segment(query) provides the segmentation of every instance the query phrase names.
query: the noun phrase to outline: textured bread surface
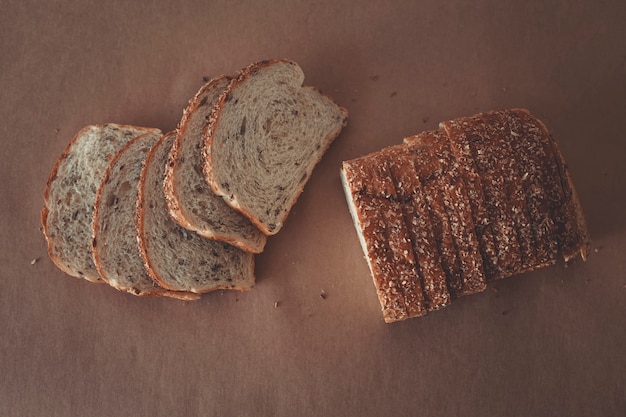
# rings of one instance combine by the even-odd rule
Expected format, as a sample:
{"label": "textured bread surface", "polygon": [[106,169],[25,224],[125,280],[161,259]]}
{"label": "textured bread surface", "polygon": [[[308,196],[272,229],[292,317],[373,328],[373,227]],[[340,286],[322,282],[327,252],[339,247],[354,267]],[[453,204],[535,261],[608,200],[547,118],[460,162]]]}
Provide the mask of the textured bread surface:
{"label": "textured bread surface", "polygon": [[148,153],[161,134],[154,132],[137,137],[121,149],[109,164],[97,194],[94,211],[93,234],[92,242],[94,263],[102,279],[114,288],[139,296],[167,296],[183,299],[194,299],[199,297],[195,294],[164,290],[146,272],[137,241],[135,222],[139,180],[143,163]]}
{"label": "textured bread surface", "polygon": [[205,181],[202,167],[204,162],[201,152],[204,140],[203,135],[206,129],[211,111],[230,82],[232,77],[224,76],[212,80],[203,86],[190,102],[178,127],[176,139],[172,148],[166,168],[165,191],[169,212],[178,224],[205,237],[224,241],[252,253],[262,253],[267,238],[250,220],[239,212],[230,208],[223,198],[215,194]]}
{"label": "textured bread surface", "polygon": [[228,289],[249,290],[254,284],[254,259],[252,255],[224,242],[204,238],[196,233],[180,226],[169,215],[164,193],[165,166],[168,160],[168,156],[175,139],[175,132],[170,132],[162,137],[154,146],[147,157],[140,177],[136,219],[138,240],[141,253],[149,275],[163,287],[175,291],[202,293],[220,289]]}
{"label": "textured bread surface", "polygon": [[280,230],[291,208],[302,191],[316,164],[347,122],[347,110],[338,106],[331,98],[310,87],[302,87],[304,76],[299,66],[293,62],[285,60],[262,61],[247,67],[231,83],[214,108],[205,139],[204,155],[205,159],[204,172],[207,181],[215,193],[223,197],[230,206],[244,214],[266,235],[273,235]]}
{"label": "textured bread surface", "polygon": [[[442,122],[439,129],[405,138],[403,143],[342,163],[341,177],[351,213],[372,274],[386,322],[398,321],[446,306],[455,298],[485,290],[487,282],[555,264],[559,250],[566,262],[579,255],[586,260],[590,242],[581,204],[563,156],[545,126],[524,109],[494,111]],[[408,294],[422,288],[422,297]],[[419,282],[409,284],[417,276]]]}
{"label": "textured bread surface", "polygon": [[61,156],[57,161],[49,177],[44,196],[44,205],[41,216],[44,234],[47,240],[49,256],[60,269],[72,276],[81,277],[93,282],[101,281],[93,261],[91,246],[93,214],[97,191],[111,158],[125,145],[134,138],[145,133],[160,133],[157,129],[111,124],[86,126],[72,139]]}

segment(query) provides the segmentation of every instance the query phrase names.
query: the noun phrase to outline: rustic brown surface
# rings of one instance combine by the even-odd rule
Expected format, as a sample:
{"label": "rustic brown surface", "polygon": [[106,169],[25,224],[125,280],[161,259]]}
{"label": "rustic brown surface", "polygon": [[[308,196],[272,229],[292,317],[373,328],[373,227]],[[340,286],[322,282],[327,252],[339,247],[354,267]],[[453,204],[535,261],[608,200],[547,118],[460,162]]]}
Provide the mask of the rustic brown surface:
{"label": "rustic brown surface", "polygon": [[[332,1],[94,2],[7,0],[0,15],[1,156],[0,173],[0,416],[83,416],[88,415],[351,416],[416,415],[439,416],[623,416],[626,412],[626,331],[626,254],[624,103],[626,95],[626,3],[619,1],[447,1],[344,2]],[[143,299],[65,275],[48,260],[39,221],[46,176],[72,136],[86,124],[113,122],[174,129],[186,104],[208,76],[231,73],[255,60],[285,56],[301,64],[307,83],[318,86],[350,111],[349,124],[318,166],[280,233],[269,239],[264,253],[256,257],[257,284],[250,293],[211,293],[194,302],[154,298]],[[338,174],[342,162],[402,141],[407,136],[437,128],[438,122],[493,109],[525,107],[548,125],[565,157],[585,210],[593,243],[588,261],[555,266],[490,284],[485,292],[455,300],[448,308],[392,325],[383,323],[376,293],[347,209]]]}

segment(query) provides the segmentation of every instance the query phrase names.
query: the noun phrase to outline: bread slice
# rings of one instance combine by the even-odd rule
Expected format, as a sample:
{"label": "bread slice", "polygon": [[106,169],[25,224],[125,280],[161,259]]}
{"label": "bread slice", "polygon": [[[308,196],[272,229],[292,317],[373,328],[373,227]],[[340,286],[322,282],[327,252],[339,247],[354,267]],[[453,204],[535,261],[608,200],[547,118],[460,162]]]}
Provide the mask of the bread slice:
{"label": "bread slice", "polygon": [[581,202],[573,181],[572,175],[556,142],[543,122],[535,118],[526,109],[517,109],[516,114],[528,129],[538,134],[542,141],[544,153],[552,158],[553,163],[547,167],[550,171],[545,175],[553,180],[558,179],[559,181],[548,181],[548,190],[553,218],[556,224],[556,232],[560,251],[565,261],[567,262],[579,256],[585,261],[590,249],[590,237]]}
{"label": "bread slice", "polygon": [[178,224],[205,237],[227,242],[243,250],[254,253],[262,253],[267,237],[244,216],[227,205],[223,198],[214,194],[206,182],[202,171],[203,161],[201,150],[203,146],[203,134],[206,128],[211,110],[231,81],[231,77],[223,76],[212,80],[202,87],[188,105],[177,130],[177,136],[169,156],[169,161],[166,167],[165,194],[170,214]]}
{"label": "bread slice", "polygon": [[302,87],[304,76],[297,63],[285,60],[272,60],[254,64],[243,70],[229,86],[213,109],[205,140],[204,155],[205,159],[204,172],[207,181],[215,193],[223,197],[230,206],[244,214],[266,235],[276,234],[281,228],[291,208],[302,191],[316,164],[347,122],[347,110],[338,106],[331,98],[310,87]]}
{"label": "bread slice", "polygon": [[[497,151],[491,151],[488,144],[495,133],[494,127],[487,123],[479,116],[472,116],[446,121],[440,124],[441,128],[445,129],[450,139],[452,149],[456,149],[458,155],[471,158],[472,162],[463,166],[480,178],[484,206],[486,210],[480,218],[487,221],[491,226],[497,255],[497,264],[493,266],[495,270],[493,278],[497,279],[510,276],[521,269],[521,254],[516,225],[511,213],[510,202],[507,197],[505,186],[503,164]],[[501,158],[506,161],[506,157]]]}
{"label": "bread slice", "polygon": [[98,191],[94,207],[93,238],[92,243],[94,263],[102,279],[114,288],[139,296],[166,296],[182,299],[198,299],[197,294],[165,290],[149,277],[145,269],[137,241],[135,222],[139,180],[144,160],[155,142],[161,138],[161,133],[153,132],[136,137],[120,150],[108,166]]}
{"label": "bread slice", "polygon": [[532,244],[531,255],[527,257],[521,272],[525,272],[554,264],[557,258],[558,244],[556,233],[556,225],[553,219],[550,198],[557,198],[561,201],[563,193],[550,195],[549,183],[558,183],[559,176],[555,169],[553,158],[545,151],[546,143],[545,138],[538,126],[532,122],[534,119],[526,109],[512,109],[499,112],[504,121],[504,131],[509,133],[508,143],[510,144],[512,154],[518,168],[519,188],[514,193],[524,196],[528,215],[528,225],[523,229],[531,233]]}
{"label": "bread slice", "polygon": [[[447,252],[447,257],[452,257],[458,260],[457,270],[448,275],[448,288],[452,299],[482,291],[486,288],[486,283],[483,265],[469,199],[464,180],[461,176],[457,161],[452,154],[449,144],[449,138],[444,130],[436,130],[417,135],[407,149],[416,160],[415,164],[419,167],[417,171],[421,181],[427,185],[428,194],[433,202],[440,201],[437,205],[441,207],[439,216],[444,223],[447,219],[449,229],[440,233],[444,235],[449,234],[454,244]],[[432,211],[437,214],[437,209]]]}
{"label": "bread slice", "polygon": [[[426,308],[430,311],[439,309],[449,304],[450,300],[450,294],[448,288],[448,281],[453,275],[452,271],[457,267],[453,262],[447,262],[452,258],[456,262],[456,253],[451,233],[442,233],[443,227],[450,227],[446,214],[436,211],[436,203],[432,200],[438,198],[429,192],[433,181],[422,181],[418,172],[427,166],[418,162],[418,157],[406,147],[400,146],[394,146],[386,152],[391,174],[396,188],[398,198],[402,203],[402,210],[412,244],[413,253],[416,259],[425,299]],[[445,256],[446,263],[444,268],[441,254],[450,252],[452,256]],[[443,207],[443,200],[438,207]]]}
{"label": "bread slice", "polygon": [[163,287],[170,290],[203,293],[220,289],[228,289],[249,290],[254,284],[254,259],[253,254],[245,252],[224,242],[204,238],[199,235],[180,226],[170,217],[165,199],[163,186],[168,156],[176,136],[175,132],[170,132],[162,137],[153,147],[146,159],[139,182],[136,223],[140,251],[149,275]]}
{"label": "bread slice", "polygon": [[[375,170],[378,166],[369,163],[366,158],[344,162],[341,173],[348,204],[357,228],[357,232],[370,269],[381,306],[384,320],[389,323],[425,314],[426,310],[422,300],[407,297],[405,286],[409,284],[414,287],[416,280],[415,262],[408,233],[402,219],[402,211],[398,204],[393,202],[395,192],[388,178],[381,177]],[[409,314],[409,309],[413,310],[415,314]]]}
{"label": "bread slice", "polygon": [[49,256],[60,269],[72,276],[81,277],[93,282],[102,282],[93,261],[91,248],[93,213],[96,194],[110,160],[124,145],[137,136],[148,133],[160,133],[157,129],[114,124],[87,126],[80,130],[67,146],[65,150],[54,166],[49,177],[44,195],[44,205],[41,215],[43,231],[47,241]]}

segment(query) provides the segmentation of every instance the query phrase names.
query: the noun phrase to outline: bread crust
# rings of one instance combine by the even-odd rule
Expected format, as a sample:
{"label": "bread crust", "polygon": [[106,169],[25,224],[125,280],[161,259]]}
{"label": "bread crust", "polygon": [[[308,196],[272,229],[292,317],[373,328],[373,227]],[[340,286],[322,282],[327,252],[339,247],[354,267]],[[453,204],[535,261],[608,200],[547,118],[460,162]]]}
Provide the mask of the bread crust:
{"label": "bread crust", "polygon": [[[302,192],[312,173],[312,169],[308,172],[287,205],[289,209],[285,211],[273,230],[263,223],[252,213],[247,210],[241,205],[236,196],[223,188],[214,171],[213,156],[215,127],[219,123],[224,104],[235,89],[241,85],[246,79],[260,69],[279,63],[298,66],[295,62],[287,59],[272,59],[251,64],[239,72],[219,98],[209,117],[209,122],[206,129],[203,151],[203,157],[206,162],[204,166],[204,174],[207,182],[213,191],[224,198],[228,205],[245,216],[268,237],[275,234],[280,230],[290,211]],[[321,148],[311,166],[317,165],[334,140],[338,137],[343,128],[347,125],[348,110],[338,105],[332,97],[321,93],[338,107],[343,116],[342,124],[336,131],[330,132],[324,140]],[[300,86],[319,92],[317,88],[309,86]]]}
{"label": "bread crust", "polygon": [[[47,251],[50,258],[58,268],[67,274],[79,278],[84,278],[90,282],[99,283],[103,283],[101,277],[96,274],[90,276],[82,275],[65,265],[62,258],[62,254],[55,254],[53,248],[53,240],[49,232],[48,220],[50,212],[50,190],[53,183],[57,178],[59,168],[67,158],[77,140],[81,137],[88,131],[94,128],[102,129],[112,124],[106,124],[102,125],[89,125],[85,126],[76,133],[66,146],[62,154],[56,161],[48,177],[44,193],[44,204],[41,213],[42,230],[47,243]],[[158,129],[119,124],[113,124],[121,129],[140,130],[145,133],[154,132],[160,132]]]}

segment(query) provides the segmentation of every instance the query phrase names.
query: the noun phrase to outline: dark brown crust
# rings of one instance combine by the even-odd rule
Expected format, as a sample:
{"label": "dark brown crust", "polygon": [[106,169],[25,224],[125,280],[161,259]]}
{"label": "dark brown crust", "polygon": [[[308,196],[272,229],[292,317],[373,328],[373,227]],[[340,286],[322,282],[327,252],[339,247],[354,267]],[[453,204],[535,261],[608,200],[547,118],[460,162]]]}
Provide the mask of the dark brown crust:
{"label": "dark brown crust", "polygon": [[[98,231],[97,226],[99,222],[100,214],[100,209],[102,201],[102,194],[105,183],[111,174],[112,170],[121,156],[137,141],[153,133],[146,133],[136,137],[129,142],[111,159],[103,177],[103,180],[98,189],[94,206],[94,219],[92,225],[92,254],[97,271],[104,282],[111,284],[102,267],[98,247],[94,245],[98,238]],[[177,291],[169,291],[164,289],[155,281],[152,290],[140,291],[136,289],[129,288],[121,289],[115,286],[111,286],[118,290],[132,294],[136,296],[163,296],[183,300],[194,300],[199,299],[199,295],[193,293]]]}
{"label": "dark brown crust", "polygon": [[[49,175],[44,192],[44,204],[41,213],[42,230],[47,243],[47,250],[49,257],[58,268],[67,274],[79,278],[83,278],[74,271],[65,266],[60,258],[53,253],[52,246],[52,240],[49,235],[48,225],[49,207],[49,197],[51,185],[57,177],[59,167],[69,154],[75,142],[89,129],[93,127],[103,128],[108,125],[88,125],[82,128],[70,141],[66,146],[62,154],[56,161]],[[151,131],[158,131],[158,129],[147,128],[129,125],[125,125],[115,124],[120,127],[127,129],[139,129],[143,130],[147,133]],[[101,278],[89,282],[100,283],[104,283]]]}
{"label": "dark brown crust", "polygon": [[547,151],[552,151],[561,185],[555,187],[556,190],[560,189],[563,194],[563,199],[560,204],[553,204],[554,211],[553,216],[557,225],[557,233],[560,247],[563,258],[567,262],[575,258],[579,255],[585,261],[590,250],[591,241],[581,202],[573,181],[573,179],[565,160],[556,142],[543,122],[533,117],[535,123],[542,131],[544,135]]}
{"label": "dark brown crust", "polygon": [[454,249],[456,261],[454,265],[457,269],[450,269],[448,277],[448,289],[453,299],[461,296],[483,291],[486,286],[485,276],[469,199],[464,181],[460,174],[456,160],[452,154],[446,132],[442,130],[423,133],[406,142],[410,142],[409,148],[422,156],[416,163],[422,168],[419,173],[423,182],[430,180],[432,187],[429,194],[433,196],[438,195],[437,199],[433,199],[441,211],[438,216],[449,231],[452,244],[441,248],[449,253]]}
{"label": "dark brown crust", "polygon": [[[215,177],[213,170],[212,155],[212,150],[214,138],[214,130],[216,125],[219,121],[224,102],[228,100],[233,90],[243,83],[250,75],[262,68],[270,66],[281,62],[293,65],[298,65],[294,62],[286,59],[273,59],[254,63],[245,68],[239,72],[236,78],[231,81],[229,85],[220,97],[217,103],[213,108],[209,117],[209,121],[205,133],[205,145],[202,151],[203,157],[206,162],[204,166],[204,174],[207,182],[215,193],[223,197],[230,206],[241,213],[245,216],[266,235],[270,236],[277,233],[289,214],[290,210],[285,211],[275,230],[271,230],[251,213],[245,210],[228,190],[223,189],[220,183]],[[343,120],[342,124],[337,131],[331,133],[326,137],[318,155],[312,166],[317,165],[332,143],[336,139],[347,124],[348,112],[344,107],[337,105],[343,115]],[[302,192],[312,172],[312,169],[301,182],[288,207],[293,207],[298,198]],[[335,104],[337,104],[331,96],[321,93]],[[313,87],[303,87],[318,90]]]}
{"label": "dark brown crust", "polygon": [[394,254],[389,244],[389,234],[387,230],[387,222],[382,209],[385,205],[386,198],[377,198],[369,187],[371,183],[372,172],[363,159],[343,162],[342,170],[354,208],[355,219],[366,244],[365,250],[385,322],[390,323],[408,318],[406,302],[404,295],[398,281],[399,275],[394,262]]}
{"label": "dark brown crust", "polygon": [[[147,171],[156,153],[163,142],[175,136],[176,132],[172,131],[163,135],[160,140],[156,142],[148,154],[141,173],[139,183],[136,215],[135,219],[137,238],[142,258],[147,271],[151,278],[163,288],[174,291],[180,291],[180,289],[171,286],[157,274],[147,253],[144,236],[145,232],[143,218],[143,214],[144,206],[143,202],[145,191],[146,177]],[[217,286],[203,291],[192,291],[195,293],[206,293],[218,290],[232,290],[247,291],[251,289],[246,287],[221,286]],[[251,262],[251,271],[254,271],[254,256],[250,256]]]}
{"label": "dark brown crust", "polygon": [[511,133],[510,145],[519,167],[520,179],[520,185],[525,197],[532,238],[534,258],[525,264],[524,272],[555,264],[558,251],[558,244],[555,231],[556,227],[551,214],[550,199],[548,184],[554,174],[547,173],[553,165],[551,156],[546,154],[541,133],[534,122],[534,119],[526,109],[512,109],[507,111],[507,127]]}
{"label": "dark brown crust", "polygon": [[447,286],[446,274],[443,268],[439,248],[437,244],[438,240],[433,230],[433,218],[423,185],[419,179],[416,158],[411,153],[409,147],[395,146],[389,152],[390,166],[398,197],[402,204],[403,215],[407,226],[412,244],[413,253],[417,261],[417,268],[421,279],[426,306],[429,311],[437,310],[448,305],[450,301],[450,296]]}
{"label": "dark brown crust", "polygon": [[[480,117],[473,116],[447,121],[441,123],[450,138],[451,147],[465,172],[469,187],[473,213],[478,235],[481,236],[481,251],[488,279],[498,279],[510,276],[516,271],[521,269],[521,256],[515,223],[509,214],[509,208],[501,205],[507,201],[504,186],[504,179],[503,174],[499,168],[497,156],[484,147],[483,142],[488,140],[487,136],[493,134]],[[489,232],[493,237],[494,247],[497,257],[494,261],[489,243]],[[480,224],[490,224],[481,230]],[[470,181],[474,177],[477,181]],[[474,195],[481,200],[474,199]]]}
{"label": "dark brown crust", "polygon": [[427,311],[425,303],[421,277],[414,252],[409,229],[404,214],[405,203],[400,199],[397,190],[397,184],[393,179],[390,167],[391,161],[387,154],[381,153],[374,156],[366,168],[370,170],[370,176],[371,180],[367,187],[370,193],[380,205],[385,225],[384,229],[392,258],[391,262],[397,273],[397,285],[402,291],[408,318],[425,315]]}

